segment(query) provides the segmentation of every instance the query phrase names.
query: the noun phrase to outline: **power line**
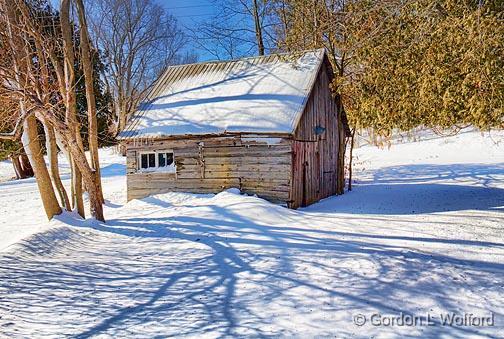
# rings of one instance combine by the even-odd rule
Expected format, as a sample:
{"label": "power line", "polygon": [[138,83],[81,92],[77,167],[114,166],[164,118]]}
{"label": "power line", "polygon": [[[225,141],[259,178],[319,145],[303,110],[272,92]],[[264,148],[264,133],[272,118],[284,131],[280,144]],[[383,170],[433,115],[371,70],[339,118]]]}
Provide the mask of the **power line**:
{"label": "power line", "polygon": [[193,17],[210,16],[212,16],[216,14],[214,13],[208,13],[204,14],[199,14],[183,15],[175,16],[176,18]]}
{"label": "power line", "polygon": [[194,8],[209,7],[213,7],[212,5],[208,4],[206,5],[196,5],[184,6],[168,7],[165,8],[169,9],[177,9]]}

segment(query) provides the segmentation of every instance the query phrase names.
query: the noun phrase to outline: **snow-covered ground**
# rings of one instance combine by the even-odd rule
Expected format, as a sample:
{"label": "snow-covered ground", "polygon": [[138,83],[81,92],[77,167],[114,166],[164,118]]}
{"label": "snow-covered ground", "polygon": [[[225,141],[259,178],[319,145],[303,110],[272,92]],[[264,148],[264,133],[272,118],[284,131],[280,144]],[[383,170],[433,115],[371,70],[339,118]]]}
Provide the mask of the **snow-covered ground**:
{"label": "snow-covered ground", "polygon": [[[48,223],[40,200],[35,178],[30,178],[16,181],[12,180],[15,176],[12,164],[7,161],[1,161],[0,167],[0,252],[20,240],[34,233],[51,228],[53,225]],[[126,182],[125,175],[125,159],[117,154],[113,148],[100,150],[100,156],[106,199],[122,204],[126,202],[125,193]],[[59,161],[62,180],[70,193],[70,167],[65,157],[60,153]]]}
{"label": "snow-covered ground", "polygon": [[10,180],[14,178],[15,176],[14,169],[13,171],[12,165],[10,161],[4,160],[5,161],[0,161],[0,183],[4,181]]}
{"label": "snow-covered ground", "polygon": [[[231,336],[320,337],[429,337],[504,337],[504,146],[504,133],[483,136],[475,132],[465,132],[450,138],[433,137],[420,142],[405,142],[384,150],[366,146],[357,150],[357,181],[352,192],[294,211],[230,190],[216,195],[164,194],[125,203],[124,160],[106,149],[102,153],[107,224],[80,220],[67,213],[50,223],[45,223],[34,181],[4,182],[0,186],[0,337],[166,337],[170,336],[213,337]],[[466,316],[466,322],[485,321],[487,326],[445,326],[442,321],[453,314]],[[401,326],[400,315],[416,317],[417,326]]]}

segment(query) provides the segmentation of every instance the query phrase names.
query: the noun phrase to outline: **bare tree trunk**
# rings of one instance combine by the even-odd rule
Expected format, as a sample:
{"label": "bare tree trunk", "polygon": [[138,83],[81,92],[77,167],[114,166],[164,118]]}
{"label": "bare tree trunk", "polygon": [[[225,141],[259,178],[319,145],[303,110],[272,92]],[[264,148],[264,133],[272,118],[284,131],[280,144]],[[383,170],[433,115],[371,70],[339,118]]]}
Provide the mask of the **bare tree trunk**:
{"label": "bare tree trunk", "polygon": [[104,201],[101,180],[98,149],[98,136],[96,103],[93,82],[93,73],[92,60],[90,50],[90,45],[88,33],[88,28],[86,20],[84,6],[82,0],[76,0],[78,14],[80,26],[80,35],[81,57],[84,72],[86,93],[88,116],[88,141],[91,158],[91,167],[95,173],[95,181],[97,186],[98,194],[97,198],[102,204]]}
{"label": "bare tree trunk", "polygon": [[51,181],[43,156],[37,132],[37,126],[35,116],[31,115],[26,119],[23,126],[24,130],[22,138],[22,142],[31,164],[34,171],[42,202],[47,216],[49,220],[62,212],[55,194]]}
{"label": "bare tree trunk", "polygon": [[341,99],[338,95],[336,98],[337,101],[338,113],[337,117],[338,121],[339,146],[337,161],[338,163],[337,191],[338,195],[344,194],[345,180],[344,160],[345,156],[345,148],[346,150],[345,142],[341,142],[345,137],[345,130],[344,132],[342,117],[343,107]]}
{"label": "bare tree trunk", "polygon": [[77,211],[78,214],[83,218],[85,218],[84,204],[83,199],[82,175],[72,156],[71,157],[71,187],[72,205],[72,209]]}
{"label": "bare tree trunk", "polygon": [[33,170],[30,164],[27,156],[25,152],[23,150],[21,154],[13,154],[9,157],[12,162],[16,176],[16,179],[23,179],[31,177],[35,176],[34,175]]}
{"label": "bare tree trunk", "polygon": [[33,169],[29,161],[27,154],[22,149],[21,153],[18,158],[21,166],[22,171],[25,177],[33,177],[34,175]]}
{"label": "bare tree trunk", "polygon": [[[57,200],[45,162],[38,137],[36,118],[33,114],[29,114],[23,122],[23,133],[21,139],[25,152],[28,158],[34,173],[45,212],[49,220],[61,213],[61,209]],[[21,78],[20,66],[23,59],[28,60],[27,56],[19,45],[18,37],[13,34],[12,28],[17,22],[17,14],[13,7],[6,2],[2,2],[3,7],[7,16],[7,31],[9,39],[9,44],[14,54],[12,61],[15,72],[15,81],[16,85],[22,88],[24,79]],[[22,116],[27,113],[24,100],[20,99],[19,102],[20,111]],[[25,74],[29,74],[30,70],[28,67]],[[27,170],[30,167],[24,166]]]}
{"label": "bare tree trunk", "polygon": [[52,111],[41,105],[39,107],[39,114],[43,115],[44,119],[53,126],[56,133],[57,138],[61,144],[68,152],[69,156],[72,160],[72,164],[77,168],[82,175],[82,179],[89,193],[89,198],[91,214],[96,220],[104,221],[103,210],[103,204],[97,199],[98,195],[98,187],[95,181],[95,177],[93,169],[90,166],[86,157],[85,153],[82,149],[73,128],[66,123],[60,120]]}
{"label": "bare tree trunk", "polygon": [[352,179],[353,167],[352,169],[353,163],[353,152],[355,141],[355,135],[356,129],[354,128],[351,133],[350,140],[349,160],[349,173],[348,190],[351,191],[352,189]]}
{"label": "bare tree trunk", "polygon": [[258,52],[261,56],[265,54],[265,50],[262,32],[261,22],[259,17],[257,0],[253,0],[253,14],[255,26],[255,32],[258,49]]}
{"label": "bare tree trunk", "polygon": [[19,158],[16,154],[14,154],[9,157],[11,161],[15,172],[16,178],[17,180],[26,178],[23,173],[22,168],[20,163]]}
{"label": "bare tree trunk", "polygon": [[[80,127],[77,118],[76,110],[75,79],[74,69],[75,61],[72,36],[72,26],[70,22],[70,0],[61,0],[60,11],[60,17],[63,41],[65,84],[65,95],[66,121],[67,125],[74,131],[76,140],[83,153],[84,150],[80,134]],[[72,181],[72,207],[77,210],[78,214],[84,218],[85,216],[82,194],[82,175],[78,166],[74,163],[75,159],[71,155]]]}
{"label": "bare tree trunk", "polygon": [[46,136],[46,148],[48,157],[50,164],[51,176],[54,184],[58,193],[62,206],[64,206],[66,210],[71,211],[71,205],[66,191],[63,185],[60,177],[58,161],[58,151],[56,142],[55,133],[53,127],[47,123],[44,123],[44,128]]}
{"label": "bare tree trunk", "polygon": [[82,175],[82,178],[89,194],[91,215],[98,220],[105,221],[103,213],[103,204],[98,198],[98,187],[95,181],[95,177],[94,172],[89,165],[86,157],[80,146],[76,137],[71,128],[69,128],[52,116],[51,122],[54,122],[58,129],[62,134],[61,140],[65,147],[69,153],[73,163]]}
{"label": "bare tree trunk", "polygon": [[117,109],[118,122],[117,129],[117,134],[121,132],[125,129],[127,122],[127,114],[125,100],[123,96],[119,94],[116,105]]}

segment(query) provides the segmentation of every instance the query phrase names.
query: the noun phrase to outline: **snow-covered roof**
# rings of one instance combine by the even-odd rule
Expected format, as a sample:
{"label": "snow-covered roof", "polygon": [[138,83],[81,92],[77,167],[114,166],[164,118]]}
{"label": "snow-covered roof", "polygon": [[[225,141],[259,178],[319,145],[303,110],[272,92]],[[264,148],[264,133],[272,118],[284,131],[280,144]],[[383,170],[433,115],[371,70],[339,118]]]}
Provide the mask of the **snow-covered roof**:
{"label": "snow-covered roof", "polygon": [[298,123],[324,57],[324,50],[320,49],[293,54],[285,54],[248,58],[224,62],[210,62],[169,67],[153,87],[146,100],[141,104],[126,128],[119,136],[120,139],[185,135],[220,134],[228,132],[253,133],[293,133]]}

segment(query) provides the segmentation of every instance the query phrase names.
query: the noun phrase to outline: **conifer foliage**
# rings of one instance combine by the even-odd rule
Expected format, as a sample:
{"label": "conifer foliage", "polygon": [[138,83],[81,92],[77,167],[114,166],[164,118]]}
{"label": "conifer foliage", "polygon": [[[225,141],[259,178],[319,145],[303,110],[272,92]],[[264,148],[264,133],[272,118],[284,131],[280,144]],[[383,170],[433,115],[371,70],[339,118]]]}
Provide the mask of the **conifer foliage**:
{"label": "conifer foliage", "polygon": [[394,129],[407,130],[422,126],[438,129],[455,128],[471,125],[481,129],[502,128],[504,113],[504,3],[500,0],[489,1],[461,0],[352,0],[313,1],[307,0],[277,0],[278,16],[284,22],[279,27],[279,46],[291,50],[325,47],[332,57],[332,63],[337,76],[333,88],[336,94],[341,95],[351,126],[358,129],[371,128],[375,134],[387,137]]}
{"label": "conifer foliage", "polygon": [[[363,41],[366,36],[378,31],[373,38],[366,41],[355,53],[358,72],[349,86],[354,94],[350,120],[359,127],[373,127],[378,134],[387,135],[394,129],[407,130],[420,126],[444,129],[472,125],[480,129],[503,128],[504,111],[504,3],[496,1],[445,0],[441,1],[419,0],[374,11],[379,19],[372,22],[366,18],[357,18],[353,25],[361,27],[356,41]],[[362,6],[368,10],[372,10],[374,3],[364,1],[354,6]]]}

